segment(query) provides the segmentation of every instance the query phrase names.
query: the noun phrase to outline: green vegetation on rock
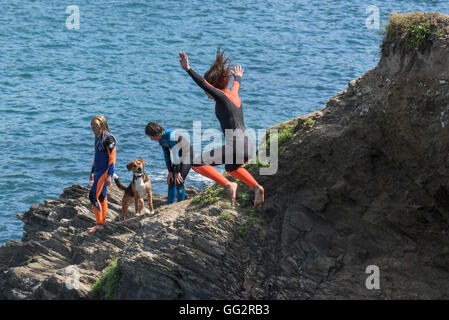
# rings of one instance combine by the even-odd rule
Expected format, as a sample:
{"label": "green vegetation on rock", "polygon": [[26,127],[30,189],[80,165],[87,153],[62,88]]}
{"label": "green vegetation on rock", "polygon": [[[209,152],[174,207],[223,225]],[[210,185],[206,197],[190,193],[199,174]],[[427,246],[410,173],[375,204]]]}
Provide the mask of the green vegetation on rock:
{"label": "green vegetation on rock", "polygon": [[197,195],[192,199],[191,203],[194,204],[202,204],[203,206],[215,203],[219,201],[222,197],[223,192],[224,193],[225,189],[215,184],[214,185],[207,187],[201,194]]}
{"label": "green vegetation on rock", "polygon": [[389,21],[385,29],[385,38],[382,45],[393,42],[397,43],[401,51],[404,53],[408,51],[422,51],[429,47],[434,40],[443,36],[443,30],[439,29],[435,13],[424,13],[417,11],[418,12],[403,14],[395,13],[391,14]]}
{"label": "green vegetation on rock", "polygon": [[231,204],[226,202],[227,203],[222,203],[221,206],[222,209],[230,209],[232,208]]}
{"label": "green vegetation on rock", "polygon": [[312,127],[315,123],[316,121],[312,119],[307,119],[309,120],[305,121],[303,125],[305,126],[303,127]]}
{"label": "green vegetation on rock", "polygon": [[255,223],[264,223],[264,218],[258,214],[256,210],[253,206],[251,199],[250,194],[246,192],[243,192],[238,195],[239,211],[243,214],[244,222],[238,226],[237,230],[240,236],[245,237],[250,229],[252,228]]}
{"label": "green vegetation on rock", "polygon": [[[281,146],[283,145],[294,137],[296,136],[295,129],[299,120],[294,118],[293,120],[280,124],[271,128],[272,129],[278,130],[277,136],[278,144],[278,154],[282,155],[286,150],[286,148]],[[257,169],[261,167],[269,167],[271,163],[261,161],[258,154],[253,162],[244,165],[248,170],[252,170]],[[266,154],[266,150],[269,150],[272,137],[269,130],[265,133],[265,138],[259,149],[259,154],[262,152]]]}
{"label": "green vegetation on rock", "polygon": [[[294,126],[286,125],[285,126],[281,126],[277,128],[272,128],[278,130],[278,137],[277,135],[278,141],[278,147],[282,145],[293,137]],[[261,146],[263,147],[261,148],[267,149],[270,147],[270,143],[271,139],[270,131],[267,131],[266,136],[265,144]]]}
{"label": "green vegetation on rock", "polygon": [[116,260],[111,263],[111,265],[108,269],[92,287],[91,293],[99,297],[104,297],[109,300],[115,299],[115,290],[120,280],[122,273],[120,267],[120,261]]}
{"label": "green vegetation on rock", "polygon": [[229,211],[227,210],[223,210],[220,214],[219,219],[226,220],[231,220],[232,217]]}
{"label": "green vegetation on rock", "polygon": [[249,170],[252,170],[257,169],[261,167],[269,167],[270,165],[269,161],[264,163],[260,162],[260,159],[258,155],[256,155],[255,162],[253,163],[246,163],[243,167]]}
{"label": "green vegetation on rock", "polygon": [[33,262],[36,262],[37,260],[43,258],[40,256],[32,256],[34,257],[30,257],[26,262],[26,264],[29,264]]}

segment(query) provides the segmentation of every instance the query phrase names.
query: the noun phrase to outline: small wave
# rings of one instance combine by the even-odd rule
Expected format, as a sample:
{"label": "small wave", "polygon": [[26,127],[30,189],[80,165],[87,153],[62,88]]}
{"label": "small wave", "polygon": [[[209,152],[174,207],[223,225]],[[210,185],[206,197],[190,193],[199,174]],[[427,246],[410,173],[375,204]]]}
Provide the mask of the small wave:
{"label": "small wave", "polygon": [[13,174],[8,174],[1,177],[4,179],[31,179],[32,177],[28,175],[21,173],[17,173]]}
{"label": "small wave", "polygon": [[29,162],[38,162],[49,163],[68,162],[72,162],[73,160],[74,159],[63,158],[65,157],[58,158],[54,158],[36,157],[23,157],[22,160]]}
{"label": "small wave", "polygon": [[60,44],[52,43],[50,44],[41,44],[40,47],[44,48],[48,48],[52,49],[53,48],[69,48],[70,46],[66,44]]}
{"label": "small wave", "polygon": [[10,86],[12,87],[16,85],[16,84],[9,81],[4,81],[0,82],[1,85]]}
{"label": "small wave", "polygon": [[[57,118],[52,118],[54,119],[50,119],[40,122],[43,124],[56,124],[56,123],[60,124],[65,121],[65,119]],[[49,112],[55,113],[59,112],[55,110],[53,110]],[[58,111],[60,112],[60,110]]]}
{"label": "small wave", "polygon": [[134,3],[130,3],[117,5],[118,8],[148,8],[150,4],[138,2],[132,2]]}

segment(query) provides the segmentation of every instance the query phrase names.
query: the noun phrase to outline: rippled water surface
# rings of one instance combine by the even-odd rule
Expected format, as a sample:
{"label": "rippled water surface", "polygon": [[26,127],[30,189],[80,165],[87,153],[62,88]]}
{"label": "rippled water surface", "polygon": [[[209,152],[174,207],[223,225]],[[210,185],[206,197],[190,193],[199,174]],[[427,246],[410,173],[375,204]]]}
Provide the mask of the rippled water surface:
{"label": "rippled water surface", "polygon": [[[356,78],[377,64],[382,31],[391,12],[428,11],[449,12],[449,3],[445,1],[303,1],[200,1],[144,0],[136,1],[12,1],[0,0],[0,244],[21,238],[23,225],[14,215],[27,211],[30,205],[57,198],[66,187],[75,183],[87,185],[93,157],[93,135],[90,130],[90,119],[97,114],[105,115],[118,144],[117,172],[125,183],[132,179],[125,166],[128,162],[141,157],[151,164],[148,170],[153,183],[153,192],[166,193],[166,172],[160,147],[145,136],[144,127],[148,121],[157,121],[167,128],[183,128],[192,133],[192,120],[200,120],[203,129],[212,128],[219,129],[212,103],[179,66],[177,54],[181,50],[189,54],[191,66],[202,75],[213,60],[217,47],[222,46],[232,57],[232,62],[243,66],[245,70],[240,93],[243,103],[246,127],[255,129],[267,128],[282,121],[323,108],[327,100],[346,87],[349,81]],[[80,29],[71,31],[66,27],[67,5],[78,5],[80,13]],[[380,15],[380,29],[367,28],[366,20],[371,13],[366,11],[369,5],[377,5]],[[192,172],[186,184],[203,187],[207,180]]]}

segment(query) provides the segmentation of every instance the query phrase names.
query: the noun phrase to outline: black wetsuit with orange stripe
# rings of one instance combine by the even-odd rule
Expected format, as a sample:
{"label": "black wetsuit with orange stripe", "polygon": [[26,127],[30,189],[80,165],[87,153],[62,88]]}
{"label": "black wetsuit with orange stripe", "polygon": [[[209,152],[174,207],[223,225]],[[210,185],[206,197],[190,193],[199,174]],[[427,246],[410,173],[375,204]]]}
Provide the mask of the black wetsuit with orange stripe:
{"label": "black wetsuit with orange stripe", "polygon": [[[226,89],[222,90],[216,88],[207,82],[204,78],[198,75],[191,67],[187,72],[192,78],[201,88],[212,96],[216,102],[215,109],[216,116],[220,123],[221,128],[226,140],[226,144],[220,147],[207,152],[199,158],[194,159],[194,166],[198,166],[208,164],[212,165],[225,164],[226,171],[232,171],[238,168],[249,160],[254,155],[255,151],[254,143],[248,135],[245,128],[242,104],[238,93],[241,81],[241,76],[234,76],[234,81],[231,90]],[[205,160],[206,153],[208,161]]]}

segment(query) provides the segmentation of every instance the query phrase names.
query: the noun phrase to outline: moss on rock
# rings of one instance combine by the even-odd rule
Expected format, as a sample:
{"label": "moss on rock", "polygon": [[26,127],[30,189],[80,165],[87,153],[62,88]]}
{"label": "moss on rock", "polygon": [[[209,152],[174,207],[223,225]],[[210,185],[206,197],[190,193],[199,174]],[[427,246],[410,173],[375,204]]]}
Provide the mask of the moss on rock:
{"label": "moss on rock", "polygon": [[429,48],[434,40],[443,36],[443,29],[440,29],[438,25],[438,19],[439,15],[436,13],[423,13],[419,11],[416,12],[403,14],[397,13],[392,13],[385,29],[385,37],[382,46],[383,48],[390,43],[396,43],[402,54],[409,52],[425,51],[428,47]]}
{"label": "moss on rock", "polygon": [[120,280],[122,273],[120,267],[120,261],[116,260],[111,263],[111,265],[101,277],[97,281],[92,287],[91,293],[97,297],[105,298],[111,300],[115,298],[115,290]]}

